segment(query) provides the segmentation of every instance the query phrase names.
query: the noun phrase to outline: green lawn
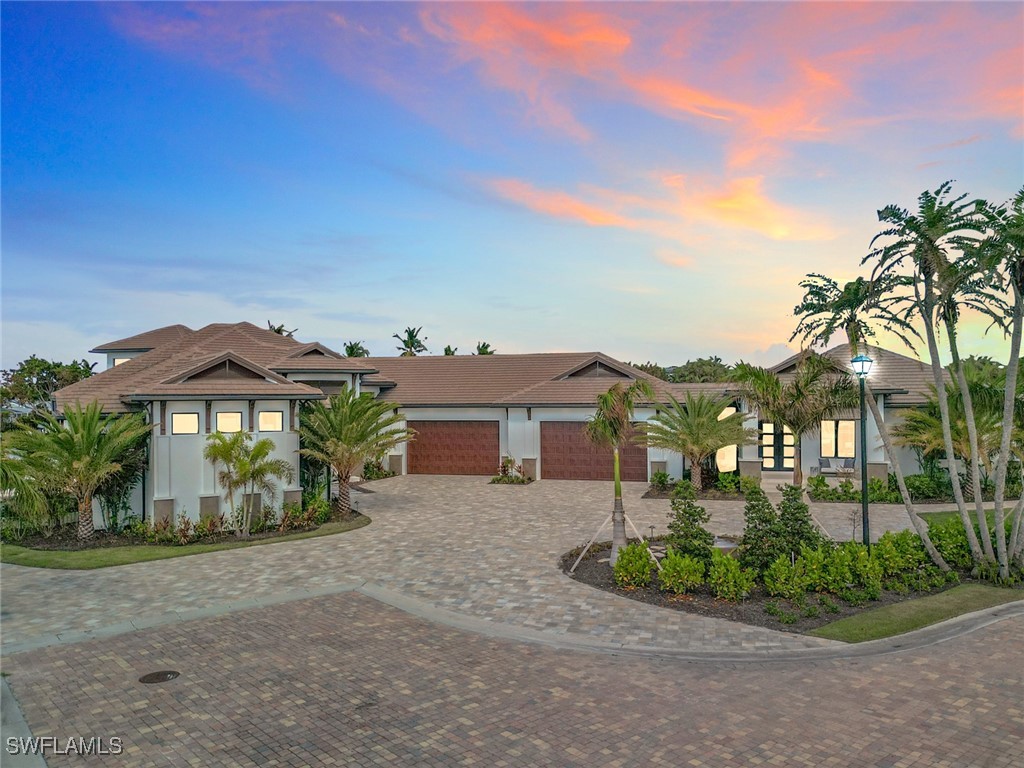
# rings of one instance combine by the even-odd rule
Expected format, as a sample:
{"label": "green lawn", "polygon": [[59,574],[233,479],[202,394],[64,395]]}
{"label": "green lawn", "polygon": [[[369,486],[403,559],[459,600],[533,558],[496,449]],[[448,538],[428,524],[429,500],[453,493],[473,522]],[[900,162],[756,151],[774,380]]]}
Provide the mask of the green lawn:
{"label": "green lawn", "polygon": [[[934,512],[923,512],[918,515],[929,524],[934,524],[943,523],[951,519],[955,519],[959,520],[959,512],[955,509],[951,510]],[[990,530],[994,527],[994,509],[989,507],[985,512]],[[972,522],[976,522],[976,513],[972,503],[968,501],[968,508]],[[1012,508],[1013,507],[1004,507],[1004,515],[1008,515]]]}
{"label": "green lawn", "polygon": [[163,559],[312,538],[342,533],[362,527],[370,523],[370,518],[362,516],[354,520],[338,522],[328,522],[316,530],[296,533],[274,538],[246,541],[235,541],[211,544],[193,544],[182,546],[160,545],[148,545],[128,546],[71,551],[39,550],[8,544],[0,544],[0,562],[32,567],[87,570],[147,561]]}
{"label": "green lawn", "polygon": [[868,611],[830,623],[811,632],[814,636],[851,643],[863,642],[897,635],[946,620],[964,614],[1001,604],[1024,599],[1024,590],[972,583],[958,586],[938,594],[894,604]]}

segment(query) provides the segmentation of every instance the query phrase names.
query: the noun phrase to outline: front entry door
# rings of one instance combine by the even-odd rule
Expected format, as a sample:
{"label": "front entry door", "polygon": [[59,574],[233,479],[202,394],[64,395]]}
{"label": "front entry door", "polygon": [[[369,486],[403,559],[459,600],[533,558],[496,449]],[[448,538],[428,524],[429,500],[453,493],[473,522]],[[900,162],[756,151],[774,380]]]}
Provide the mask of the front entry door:
{"label": "front entry door", "polygon": [[788,427],[770,422],[762,422],[760,427],[762,466],[763,470],[774,471],[792,470],[794,466],[795,446],[794,436]]}

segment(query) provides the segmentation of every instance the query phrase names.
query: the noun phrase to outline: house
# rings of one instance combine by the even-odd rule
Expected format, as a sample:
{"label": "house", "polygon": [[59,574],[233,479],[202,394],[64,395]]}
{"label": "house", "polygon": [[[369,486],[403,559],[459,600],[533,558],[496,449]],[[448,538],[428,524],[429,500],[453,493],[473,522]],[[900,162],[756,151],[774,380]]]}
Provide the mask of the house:
{"label": "house", "polygon": [[[417,437],[384,459],[391,470],[403,474],[494,475],[503,456],[512,456],[532,478],[600,480],[611,476],[611,455],[587,441],[583,425],[593,415],[596,397],[617,382],[648,381],[655,393],[655,402],[638,404],[636,421],[649,420],[671,395],[683,401],[688,393],[735,394],[734,384],[676,384],[665,382],[600,352],[404,357],[347,358],[317,342],[305,343],[247,323],[209,325],[196,331],[182,325],[169,326],[98,346],[92,351],[108,355],[108,369],[54,394],[58,413],[70,403],[100,400],[106,413],[143,412],[154,428],[147,472],[132,501],[133,512],[151,521],[186,515],[193,519],[227,512],[213,466],[202,458],[208,434],[244,430],[275,442],[275,454],[295,467],[295,480],[267,501],[275,506],[301,498],[298,482],[298,405],[303,401],[323,399],[347,386],[394,403]],[[886,420],[899,420],[901,410],[925,403],[931,371],[919,361],[884,350],[871,350],[876,362],[870,381]],[[747,425],[760,430],[759,444],[722,449],[715,458],[720,470],[754,474],[793,469],[793,440],[786,430],[748,413]],[[859,415],[851,413],[823,423],[819,434],[804,437],[802,450],[805,475],[818,465],[819,457],[858,457]],[[623,480],[646,482],[656,470],[680,477],[686,465],[679,454],[633,445],[621,452]],[[869,418],[868,448],[872,474],[884,475],[888,470],[873,424]],[[849,348],[841,344],[825,354],[849,367]],[[797,354],[773,368],[785,377],[800,360]],[[900,460],[912,472],[917,462],[910,452]],[[738,399],[731,407],[749,411]]]}

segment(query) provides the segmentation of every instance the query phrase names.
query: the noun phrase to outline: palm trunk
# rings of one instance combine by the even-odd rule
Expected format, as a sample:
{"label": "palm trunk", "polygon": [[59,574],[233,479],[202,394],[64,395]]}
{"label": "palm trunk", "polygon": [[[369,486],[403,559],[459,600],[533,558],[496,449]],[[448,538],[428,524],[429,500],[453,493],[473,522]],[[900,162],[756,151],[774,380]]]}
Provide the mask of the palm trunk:
{"label": "palm trunk", "polygon": [[1009,551],[1007,559],[1011,561],[1024,555],[1024,522],[1024,493],[1023,491],[1012,513],[1012,521],[1011,534],[1008,545]]}
{"label": "palm trunk", "polygon": [[1019,373],[1019,362],[1024,324],[1024,291],[1014,290],[1014,311],[1012,321],[1010,356],[1006,369],[1006,375],[1001,439],[995,474],[994,518],[996,535],[996,548],[1001,578],[1005,579],[1009,578],[1009,564],[1015,553],[1020,550],[1019,537],[1021,510],[1021,502],[1016,507],[1011,536],[1009,543],[1011,552],[1007,552],[1007,543],[1005,539],[1004,516],[1005,491],[1010,455],[1011,434],[1013,429],[1016,400],[1016,386]]}
{"label": "palm trunk", "polygon": [[77,534],[77,539],[83,541],[91,539],[95,532],[93,520],[92,499],[90,495],[87,494],[79,499],[78,511]]}
{"label": "palm trunk", "polygon": [[691,467],[690,476],[691,480],[690,481],[696,493],[700,494],[703,489],[701,460],[696,460],[692,457],[687,457],[690,462]]}
{"label": "palm trunk", "polygon": [[935,313],[934,298],[932,285],[933,279],[930,273],[924,275],[924,287],[925,293],[921,310],[931,361],[931,366],[937,393],[946,455],[953,493],[969,545],[974,563],[980,565],[984,558],[973,524],[968,513],[961,486],[956,464],[956,456],[953,446],[947,393],[941,363],[934,325]]}
{"label": "palm trunk", "polygon": [[802,487],[803,483],[802,458],[801,447],[802,435],[793,434],[794,446],[794,457],[793,480],[793,486]]}
{"label": "palm trunk", "polygon": [[933,563],[943,571],[949,571],[950,567],[945,561],[932,542],[929,535],[927,523],[919,517],[915,510],[893,447],[889,433],[879,410],[874,394],[869,385],[865,382],[865,399],[875,421],[887,457],[897,480],[897,485],[904,503],[905,508],[912,524],[926,549]]}
{"label": "palm trunk", "polygon": [[612,546],[609,561],[610,565],[614,567],[620,549],[626,546],[625,516],[622,501],[622,493],[620,469],[620,456],[618,446],[613,446],[614,488],[614,503],[612,517]]}
{"label": "palm trunk", "polygon": [[338,479],[338,494],[332,501],[332,507],[335,517],[342,519],[348,517],[351,513],[351,499],[350,476],[343,476],[339,474]]}
{"label": "palm trunk", "polygon": [[987,559],[996,560],[985,513],[982,495],[978,440],[973,401],[960,360],[955,324],[947,317],[945,322],[953,369],[956,375],[962,398],[966,421],[970,453],[969,461],[976,516],[978,523],[984,554]]}

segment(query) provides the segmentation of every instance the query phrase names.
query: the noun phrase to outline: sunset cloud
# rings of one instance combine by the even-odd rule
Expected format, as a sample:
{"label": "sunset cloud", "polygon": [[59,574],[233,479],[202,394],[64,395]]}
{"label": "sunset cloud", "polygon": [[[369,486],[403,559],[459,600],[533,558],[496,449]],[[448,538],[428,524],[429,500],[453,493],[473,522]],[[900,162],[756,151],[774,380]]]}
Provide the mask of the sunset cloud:
{"label": "sunset cloud", "polygon": [[494,193],[504,199],[521,205],[533,211],[548,216],[581,222],[591,226],[606,227],[610,226],[631,228],[636,227],[635,223],[613,211],[589,203],[566,192],[539,189],[526,182],[515,179],[496,179],[486,182],[486,186]]}

